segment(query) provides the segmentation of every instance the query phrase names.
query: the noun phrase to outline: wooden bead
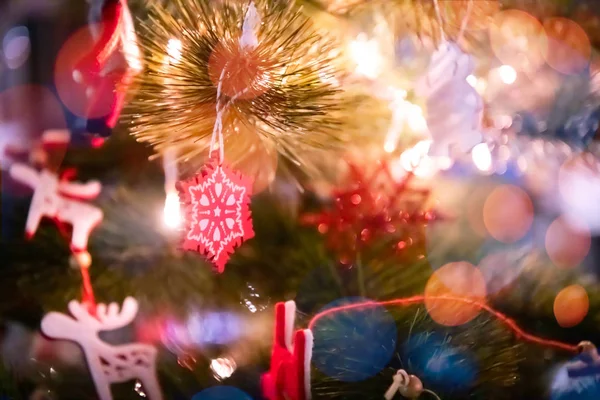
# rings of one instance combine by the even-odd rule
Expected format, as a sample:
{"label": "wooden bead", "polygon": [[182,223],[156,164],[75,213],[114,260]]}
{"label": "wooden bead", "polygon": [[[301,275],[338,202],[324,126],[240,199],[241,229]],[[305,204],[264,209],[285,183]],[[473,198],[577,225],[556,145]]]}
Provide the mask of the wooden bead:
{"label": "wooden bead", "polygon": [[588,341],[583,341],[578,344],[578,350],[580,354],[586,357],[588,362],[600,362],[600,356],[598,353],[596,346],[592,343]]}
{"label": "wooden bead", "polygon": [[578,344],[578,349],[580,353],[591,353],[596,352],[596,348],[594,344],[588,341],[583,341]]}
{"label": "wooden bead", "polygon": [[416,399],[422,394],[423,390],[423,383],[419,378],[414,375],[409,375],[409,383],[405,386],[400,388],[399,391],[402,396],[409,399]]}
{"label": "wooden bead", "polygon": [[86,251],[82,252],[79,252],[71,255],[70,260],[69,258],[70,267],[74,269],[87,268],[91,266],[92,261],[90,253]]}

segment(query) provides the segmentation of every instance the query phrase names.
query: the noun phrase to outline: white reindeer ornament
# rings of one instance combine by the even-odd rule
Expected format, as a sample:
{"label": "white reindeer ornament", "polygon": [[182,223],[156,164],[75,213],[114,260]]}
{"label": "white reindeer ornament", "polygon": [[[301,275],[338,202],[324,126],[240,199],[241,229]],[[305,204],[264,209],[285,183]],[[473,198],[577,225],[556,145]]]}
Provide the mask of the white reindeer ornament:
{"label": "white reindeer ornament", "polygon": [[73,229],[71,241],[71,247],[74,252],[86,251],[89,236],[94,227],[102,221],[104,215],[100,209],[82,201],[97,197],[101,190],[101,184],[96,181],[91,181],[85,184],[60,180],[57,175],[45,169],[39,172],[35,169],[25,164],[13,164],[9,172],[12,178],[32,188],[34,192],[26,224],[26,235],[31,238],[37,230],[42,218],[46,217],[54,219],[60,222],[72,225]]}
{"label": "white reindeer ornament", "polygon": [[156,350],[152,345],[133,343],[115,346],[106,343],[99,338],[98,332],[122,328],[132,322],[138,312],[138,303],[133,297],[127,297],[124,302],[122,308],[119,312],[119,305],[115,303],[108,305],[98,304],[95,317],[88,312],[86,306],[76,301],[71,301],[68,306],[72,317],[56,312],[50,312],[43,319],[41,325],[42,332],[50,338],[57,339],[71,340],[79,344],[84,352],[100,400],[112,400],[110,384],[120,383],[135,379],[139,379],[142,383],[144,391],[151,400],[162,400],[162,395],[157,379],[155,366]]}

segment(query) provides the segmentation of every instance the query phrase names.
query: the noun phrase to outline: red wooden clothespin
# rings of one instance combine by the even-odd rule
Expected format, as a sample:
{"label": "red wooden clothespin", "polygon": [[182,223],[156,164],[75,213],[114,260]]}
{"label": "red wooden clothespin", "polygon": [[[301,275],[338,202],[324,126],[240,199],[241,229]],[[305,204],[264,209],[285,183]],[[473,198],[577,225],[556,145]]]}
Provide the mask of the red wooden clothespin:
{"label": "red wooden clothespin", "polygon": [[311,329],[298,330],[294,333],[296,306],[293,301],[276,304],[275,328],[270,370],[262,376],[261,385],[264,397],[268,400],[309,400],[311,395],[310,384],[310,365],[312,356],[313,338]]}
{"label": "red wooden clothespin", "polygon": [[73,72],[73,77],[76,82],[87,85],[89,98],[88,117],[106,113],[107,101],[109,102],[109,111],[100,123],[94,119],[88,120],[87,131],[107,137],[116,124],[124,106],[127,89],[131,86],[134,76],[142,70],[141,54],[136,39],[133,21],[128,8],[126,0],[105,0],[100,2],[99,7],[93,8],[90,14],[90,26],[93,30],[99,26],[100,32],[94,32],[96,41],[91,51],[82,58],[76,65]]}

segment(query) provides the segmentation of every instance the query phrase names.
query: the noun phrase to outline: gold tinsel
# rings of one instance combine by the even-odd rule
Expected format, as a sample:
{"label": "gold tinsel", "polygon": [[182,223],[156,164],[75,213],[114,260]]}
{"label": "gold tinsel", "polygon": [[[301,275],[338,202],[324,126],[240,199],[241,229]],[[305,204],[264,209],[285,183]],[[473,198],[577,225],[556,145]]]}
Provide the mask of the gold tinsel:
{"label": "gold tinsel", "polygon": [[[221,104],[228,104],[223,121],[225,158],[233,167],[251,164],[249,170],[256,169],[256,163],[264,162],[265,153],[271,159],[279,153],[304,170],[308,169],[315,150],[330,150],[343,141],[348,134],[343,128],[344,112],[340,112],[342,103],[338,86],[336,63],[337,51],[332,42],[316,31],[298,6],[286,0],[254,0],[261,22],[257,32],[258,45],[246,54],[240,48],[243,22],[250,2],[234,1],[174,0],[170,2],[151,1],[147,3],[147,17],[141,22],[139,32],[140,44],[144,51],[145,72],[137,78],[138,90],[125,115],[133,135],[140,141],[150,143],[158,153],[169,147],[177,147],[181,161],[194,161],[207,155],[216,116],[217,85],[222,79]],[[244,83],[247,89],[240,95]],[[253,134],[257,139],[248,139]]]}

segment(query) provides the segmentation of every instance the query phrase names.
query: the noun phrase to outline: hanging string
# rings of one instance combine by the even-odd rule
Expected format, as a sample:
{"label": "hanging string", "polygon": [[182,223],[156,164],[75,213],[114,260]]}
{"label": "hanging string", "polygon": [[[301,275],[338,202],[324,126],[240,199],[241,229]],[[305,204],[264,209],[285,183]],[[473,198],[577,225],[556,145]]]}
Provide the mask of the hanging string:
{"label": "hanging string", "polygon": [[443,23],[442,19],[438,2],[438,0],[434,0],[434,2],[435,10],[439,25],[440,29],[440,34],[441,40],[442,42],[446,40],[446,38],[443,27]]}
{"label": "hanging string", "polygon": [[578,346],[558,341],[545,339],[528,333],[519,327],[516,322],[505,315],[497,311],[485,303],[466,298],[451,296],[429,296],[419,295],[411,297],[384,301],[370,301],[345,305],[328,309],[315,315],[309,323],[308,328],[312,330],[321,319],[340,312],[379,306],[403,306],[422,303],[427,299],[432,300],[456,301],[475,306],[487,312],[507,326],[515,335],[519,339],[532,343],[569,352],[578,353]]}
{"label": "hanging string", "polygon": [[224,159],[224,146],[223,123],[223,119],[225,112],[239,97],[244,95],[250,89],[249,87],[236,94],[232,97],[223,106],[221,100],[221,92],[223,80],[227,67],[227,63],[226,63],[221,73],[217,87],[216,118],[211,137],[211,140],[209,148],[209,158],[211,158],[218,139],[219,155],[219,164],[223,163]]}
{"label": "hanging string", "polygon": [[[215,123],[213,128],[209,150],[209,158],[211,158],[216,145],[217,139],[219,143],[219,164],[223,163],[224,159],[224,147],[223,124],[223,118],[226,110],[241,96],[247,93],[250,87],[248,87],[231,97],[227,103],[222,104],[221,99],[221,93],[222,85],[228,65],[226,62],[222,69],[217,87],[216,116]],[[259,27],[261,21],[255,6],[254,1],[250,1],[244,19],[242,28],[242,35],[239,42],[241,50],[253,50],[258,44],[258,39],[256,35],[256,31]]]}
{"label": "hanging string", "polygon": [[425,389],[424,388],[423,393],[427,393],[431,395],[434,399],[438,400],[442,400],[441,399],[436,393],[431,390],[427,389]]}
{"label": "hanging string", "polygon": [[222,163],[224,158],[223,133],[223,121],[222,123],[223,116],[226,106],[221,106],[221,92],[223,80],[227,67],[227,62],[224,66],[219,78],[219,81],[217,86],[216,103],[216,117],[212,132],[210,145],[209,150],[209,158],[213,158],[212,157],[213,152],[216,145],[217,137],[219,142],[219,163]]}
{"label": "hanging string", "polygon": [[459,43],[461,40],[463,36],[467,26],[472,10],[474,4],[474,0],[469,0],[467,8],[466,14],[461,24],[460,30],[458,34],[456,42]]}
{"label": "hanging string", "polygon": [[95,314],[96,306],[96,302],[90,275],[89,271],[89,267],[80,266],[80,270],[82,277],[82,298],[83,302],[89,306],[89,310],[91,314]]}
{"label": "hanging string", "polygon": [[[71,248],[70,250],[72,255],[75,259],[77,261],[82,278],[82,302],[88,306],[88,310],[92,315],[95,314],[96,304],[94,292],[89,271],[89,265],[82,265],[77,258],[80,253]],[[56,225],[60,234],[66,241],[70,241],[70,235],[65,225],[59,219],[53,219],[53,221]]]}

